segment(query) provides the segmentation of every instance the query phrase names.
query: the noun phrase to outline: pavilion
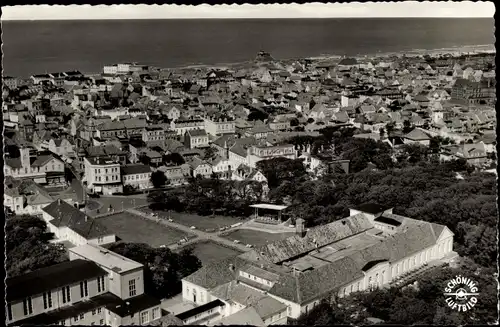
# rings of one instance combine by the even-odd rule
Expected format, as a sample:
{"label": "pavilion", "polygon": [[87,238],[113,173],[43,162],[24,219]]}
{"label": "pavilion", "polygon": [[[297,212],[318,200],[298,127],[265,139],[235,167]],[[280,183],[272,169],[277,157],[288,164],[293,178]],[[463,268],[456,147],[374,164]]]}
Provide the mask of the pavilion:
{"label": "pavilion", "polygon": [[254,219],[259,220],[272,221],[279,224],[282,220],[282,213],[288,206],[283,205],[267,204],[261,203],[263,204],[255,204],[249,206],[255,209],[254,215]]}

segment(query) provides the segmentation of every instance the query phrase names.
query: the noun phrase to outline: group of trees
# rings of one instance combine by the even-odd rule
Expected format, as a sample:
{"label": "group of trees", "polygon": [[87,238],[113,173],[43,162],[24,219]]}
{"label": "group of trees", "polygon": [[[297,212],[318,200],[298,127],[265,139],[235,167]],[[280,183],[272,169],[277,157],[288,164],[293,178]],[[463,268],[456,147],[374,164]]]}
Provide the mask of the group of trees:
{"label": "group of trees", "polygon": [[48,242],[53,238],[53,234],[47,232],[47,225],[42,219],[32,216],[23,215],[23,216],[6,216],[5,234],[6,262],[7,277],[13,277],[68,260],[65,248]]}
{"label": "group of trees", "polygon": [[150,203],[150,208],[157,210],[173,210],[179,212],[192,212],[202,215],[208,215],[219,214],[235,216],[248,216],[251,212],[248,206],[262,199],[265,192],[265,187],[261,182],[245,180],[241,181],[229,180],[222,180],[213,175],[213,178],[202,178],[199,176],[190,179],[189,184],[184,187],[157,192],[153,192],[148,195],[148,199]]}
{"label": "group of trees", "polygon": [[192,248],[185,248],[178,253],[173,252],[167,248],[153,248],[146,244],[138,243],[114,243],[108,249],[112,251],[144,265],[144,281],[145,293],[158,298],[168,298],[176,295],[182,291],[182,279],[198,270],[201,266],[201,262],[192,252]]}
{"label": "group of trees", "polygon": [[[295,323],[302,325],[329,325],[352,324],[356,325],[371,324],[369,318],[375,318],[380,319],[386,324],[417,325],[447,325],[486,324],[494,323],[497,319],[497,289],[496,270],[492,268],[482,268],[469,260],[464,260],[459,267],[453,268],[449,267],[432,270],[425,274],[413,285],[403,288],[376,289],[370,292],[358,292],[344,298],[338,298],[330,303],[325,301],[306,314],[302,315]],[[475,281],[480,293],[477,304],[470,310],[466,312],[459,312],[448,307],[443,294],[447,283],[458,275],[469,277]]]}

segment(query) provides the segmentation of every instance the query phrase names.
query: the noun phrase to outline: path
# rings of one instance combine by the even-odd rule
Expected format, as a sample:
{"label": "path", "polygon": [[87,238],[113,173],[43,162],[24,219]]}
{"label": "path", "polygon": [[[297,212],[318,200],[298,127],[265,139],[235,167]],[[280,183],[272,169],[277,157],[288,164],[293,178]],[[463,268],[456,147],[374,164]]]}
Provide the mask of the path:
{"label": "path", "polygon": [[[189,234],[193,234],[198,237],[182,244],[175,244],[168,247],[173,250],[174,250],[196,242],[200,240],[207,240],[215,242],[231,248],[237,249],[238,251],[247,252],[251,249],[242,244],[237,244],[227,239],[223,238],[216,234],[209,233],[196,229],[192,229],[184,225],[169,221],[165,219],[160,219],[159,222],[166,226],[180,230]],[[157,218],[153,217],[133,208],[130,208],[125,210],[131,213],[156,222]]]}

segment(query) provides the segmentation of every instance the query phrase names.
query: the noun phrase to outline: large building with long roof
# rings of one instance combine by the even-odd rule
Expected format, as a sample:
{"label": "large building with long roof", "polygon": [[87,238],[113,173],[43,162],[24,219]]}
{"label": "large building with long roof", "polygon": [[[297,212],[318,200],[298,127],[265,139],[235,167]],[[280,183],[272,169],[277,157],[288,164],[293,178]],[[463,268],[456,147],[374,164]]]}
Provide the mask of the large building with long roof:
{"label": "large building with long roof", "polygon": [[[212,308],[211,314],[196,312],[197,317],[196,324],[222,324],[234,314],[242,315],[241,311],[245,309],[253,324],[263,301],[267,301],[265,314],[260,315],[263,325],[286,323],[288,318],[296,318],[312,309],[323,300],[397,283],[414,273],[451,261],[458,256],[453,250],[453,233],[445,226],[409,218],[394,214],[391,209],[372,204],[367,204],[352,210],[349,217],[321,226],[305,230],[301,219],[297,219],[297,234],[286,239],[267,244],[235,257],[207,265],[183,280],[183,300],[198,306],[217,301],[217,309]],[[183,313],[184,323],[192,323],[188,313]]]}

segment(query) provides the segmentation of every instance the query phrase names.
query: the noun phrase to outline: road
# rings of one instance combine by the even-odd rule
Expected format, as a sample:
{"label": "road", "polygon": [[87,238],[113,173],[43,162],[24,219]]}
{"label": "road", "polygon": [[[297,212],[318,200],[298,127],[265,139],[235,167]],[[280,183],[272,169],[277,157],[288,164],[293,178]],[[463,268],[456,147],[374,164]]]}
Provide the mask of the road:
{"label": "road", "polygon": [[[189,241],[180,245],[177,244],[169,246],[170,249],[174,250],[199,241],[202,240],[207,240],[219,243],[225,246],[244,252],[251,250],[251,249],[242,244],[237,244],[216,234],[209,233],[196,229],[192,229],[184,225],[169,221],[165,219],[160,219],[160,223],[166,226],[180,230],[189,234],[193,234],[197,236],[197,238]],[[148,219],[156,222],[158,218],[155,218],[147,214],[133,208],[130,208],[125,210],[131,213]]]}

